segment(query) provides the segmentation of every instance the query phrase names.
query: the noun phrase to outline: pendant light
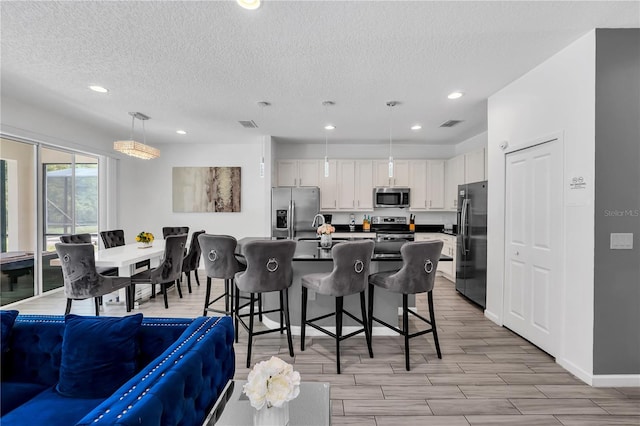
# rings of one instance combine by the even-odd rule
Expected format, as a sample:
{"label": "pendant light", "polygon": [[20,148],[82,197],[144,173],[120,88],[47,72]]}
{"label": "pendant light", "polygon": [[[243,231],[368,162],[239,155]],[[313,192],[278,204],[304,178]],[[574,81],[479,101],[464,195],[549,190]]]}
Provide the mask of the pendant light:
{"label": "pendant light", "polygon": [[325,101],[321,104],[324,106],[325,112],[326,124],[324,128],[325,130],[325,145],[324,168],[324,176],[325,178],[329,177],[329,173],[328,150],[328,131],[335,129],[335,126],[329,124],[328,119],[328,107],[334,105],[334,102],[330,101]]}
{"label": "pendant light", "polygon": [[[267,135],[263,135],[262,142],[262,151],[260,164],[259,173],[260,178],[264,178],[265,172],[265,147]],[[263,125],[264,120],[264,108],[271,105],[269,102],[261,101],[257,103],[261,110],[261,125]]]}
{"label": "pendant light", "polygon": [[[160,156],[160,152],[158,149],[146,144],[146,138],[144,122],[151,117],[139,112],[128,112],[132,117],[132,122],[130,140],[120,140],[113,143],[114,150],[136,158],[145,159],[145,160],[158,158]],[[134,127],[135,119],[138,119],[142,121],[143,136],[143,142],[141,143],[134,140]]]}
{"label": "pendant light", "polygon": [[393,179],[394,173],[394,165],[392,151],[392,109],[400,102],[394,101],[390,101],[385,104],[389,107],[389,148],[388,171],[388,177]]}

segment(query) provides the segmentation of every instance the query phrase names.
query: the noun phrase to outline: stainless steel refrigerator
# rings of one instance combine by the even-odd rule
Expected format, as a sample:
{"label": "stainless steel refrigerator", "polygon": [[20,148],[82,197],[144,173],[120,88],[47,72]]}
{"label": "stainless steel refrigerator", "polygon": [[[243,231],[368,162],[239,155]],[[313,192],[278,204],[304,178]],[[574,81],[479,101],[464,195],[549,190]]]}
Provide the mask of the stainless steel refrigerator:
{"label": "stainless steel refrigerator", "polygon": [[272,212],[272,237],[284,238],[305,237],[316,237],[316,227],[311,226],[315,215],[319,213],[320,209],[320,190],[316,187],[273,187],[272,192],[271,204]]}
{"label": "stainless steel refrigerator", "polygon": [[487,258],[487,181],[458,185],[457,240],[456,290],[482,307],[486,307],[486,280]]}

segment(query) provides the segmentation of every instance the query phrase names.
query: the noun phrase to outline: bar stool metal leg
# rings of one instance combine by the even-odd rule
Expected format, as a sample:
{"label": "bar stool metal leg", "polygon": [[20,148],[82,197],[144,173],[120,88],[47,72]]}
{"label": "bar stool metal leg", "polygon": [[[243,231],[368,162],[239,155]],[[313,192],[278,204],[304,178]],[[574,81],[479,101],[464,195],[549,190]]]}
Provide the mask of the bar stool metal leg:
{"label": "bar stool metal leg", "polygon": [[360,293],[361,309],[362,321],[363,325],[368,349],[370,358],[373,358],[372,344],[371,337],[371,332],[369,328],[369,322],[367,318],[365,304],[365,295],[364,291]]}
{"label": "bar stool metal leg", "polygon": [[438,337],[436,324],[434,308],[433,303],[433,291],[430,291],[427,293],[428,305],[430,313],[430,317],[431,325],[437,353],[438,358],[441,359],[442,357]]}
{"label": "bar stool metal leg", "polygon": [[402,323],[403,321],[402,329],[404,338],[405,348],[405,366],[407,371],[410,371],[410,365],[409,344],[409,340],[410,336],[409,332],[408,309],[408,298],[407,294],[402,294],[403,306],[403,316]]}
{"label": "bar stool metal leg", "polygon": [[336,319],[336,332],[335,336],[336,344],[337,373],[337,374],[341,374],[340,363],[340,339],[342,335],[342,324],[343,302],[343,297],[336,297],[335,305],[336,313],[335,311]]}
{"label": "bar stool metal leg", "polygon": [[302,287],[302,295],[301,318],[301,351],[305,351],[305,341],[306,329],[307,307],[307,297],[308,299],[307,291],[308,291],[306,287]]}
{"label": "bar stool metal leg", "polygon": [[246,367],[249,368],[250,366],[251,355],[253,335],[254,317],[254,293],[250,293],[250,304],[249,306],[250,310],[249,321],[248,340],[247,359],[246,363]]}
{"label": "bar stool metal leg", "polygon": [[[284,292],[284,297],[285,301],[284,308],[284,315],[286,328],[287,332],[287,336],[289,351],[290,356],[294,358],[293,343],[291,332],[291,328],[289,308],[289,303],[288,288],[286,288],[280,293]],[[281,318],[282,316],[282,310],[281,312]]]}

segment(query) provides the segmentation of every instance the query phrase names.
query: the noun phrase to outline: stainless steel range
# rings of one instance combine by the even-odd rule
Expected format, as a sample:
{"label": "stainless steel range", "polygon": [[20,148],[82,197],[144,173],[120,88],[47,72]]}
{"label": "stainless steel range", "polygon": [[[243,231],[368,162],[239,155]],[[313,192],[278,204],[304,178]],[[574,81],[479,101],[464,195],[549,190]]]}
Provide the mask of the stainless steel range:
{"label": "stainless steel range", "polygon": [[376,241],[390,241],[399,240],[414,241],[414,237],[415,233],[413,231],[409,231],[408,227],[407,218],[403,216],[398,217],[396,216],[373,216],[371,220],[371,230],[376,232]]}

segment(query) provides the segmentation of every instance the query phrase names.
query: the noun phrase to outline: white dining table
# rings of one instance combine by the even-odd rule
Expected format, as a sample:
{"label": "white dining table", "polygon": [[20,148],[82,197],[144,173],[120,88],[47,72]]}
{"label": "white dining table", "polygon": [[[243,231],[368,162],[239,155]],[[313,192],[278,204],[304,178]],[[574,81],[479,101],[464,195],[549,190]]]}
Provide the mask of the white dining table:
{"label": "white dining table", "polygon": [[165,239],[157,239],[153,241],[152,246],[143,248],[137,243],[131,243],[120,246],[96,251],[95,258],[95,263],[96,267],[101,267],[118,268],[118,275],[122,277],[127,277],[132,276],[135,272],[135,264],[142,261],[149,260],[151,267],[158,266],[164,253],[165,243]]}

